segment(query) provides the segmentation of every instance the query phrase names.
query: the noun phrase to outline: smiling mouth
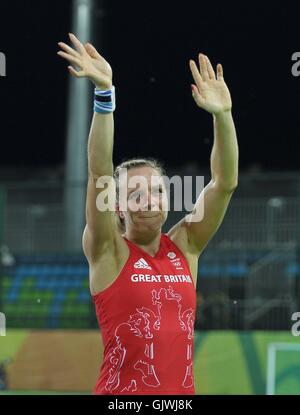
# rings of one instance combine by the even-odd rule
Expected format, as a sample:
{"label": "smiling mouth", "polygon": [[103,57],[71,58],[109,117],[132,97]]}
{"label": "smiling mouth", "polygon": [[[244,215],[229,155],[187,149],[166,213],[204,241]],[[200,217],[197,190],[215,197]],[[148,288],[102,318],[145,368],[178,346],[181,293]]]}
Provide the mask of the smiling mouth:
{"label": "smiling mouth", "polygon": [[139,216],[142,218],[153,218],[159,216],[159,214],[153,214],[151,215],[147,215]]}

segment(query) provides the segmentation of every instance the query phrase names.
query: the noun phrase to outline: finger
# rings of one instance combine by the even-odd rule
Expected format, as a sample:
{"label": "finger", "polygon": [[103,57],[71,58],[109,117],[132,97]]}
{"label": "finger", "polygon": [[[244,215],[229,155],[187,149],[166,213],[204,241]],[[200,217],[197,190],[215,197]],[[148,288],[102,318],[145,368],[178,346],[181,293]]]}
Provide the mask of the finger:
{"label": "finger", "polygon": [[195,82],[200,91],[203,86],[203,81],[200,73],[199,72],[195,62],[192,60],[189,61],[191,71]]}
{"label": "finger", "polygon": [[215,81],[216,77],[215,72],[211,63],[208,57],[205,54],[205,57],[207,65],[208,74],[210,79],[214,79]]}
{"label": "finger", "polygon": [[63,50],[71,55],[78,57],[80,56],[77,51],[76,51],[72,48],[63,42],[58,42],[58,44]]}
{"label": "finger", "polygon": [[74,76],[78,78],[80,78],[84,76],[85,76],[84,71],[76,71],[72,66],[68,66],[69,73]]}
{"label": "finger", "polygon": [[77,38],[74,34],[70,33],[69,32],[69,36],[72,43],[75,47],[78,52],[82,54],[85,53],[86,53],[86,51],[83,45]]}
{"label": "finger", "polygon": [[203,80],[205,81],[209,80],[209,76],[207,68],[207,63],[206,59],[204,55],[200,53],[199,56],[199,60],[200,72]]}
{"label": "finger", "polygon": [[223,68],[221,64],[218,64],[217,67],[217,78],[218,80],[222,80],[224,79],[223,76]]}
{"label": "finger", "polygon": [[80,59],[76,58],[75,56],[69,55],[69,54],[62,51],[58,51],[57,54],[63,58],[69,61],[69,62],[78,66],[81,67],[81,63]]}
{"label": "finger", "polygon": [[103,59],[103,57],[99,54],[94,46],[90,43],[86,43],[85,46],[85,48],[89,55],[94,58],[99,59]]}
{"label": "finger", "polygon": [[197,87],[197,86],[192,84],[191,86],[192,90],[192,95],[196,103],[199,107],[203,107],[205,102],[204,98],[201,95]]}

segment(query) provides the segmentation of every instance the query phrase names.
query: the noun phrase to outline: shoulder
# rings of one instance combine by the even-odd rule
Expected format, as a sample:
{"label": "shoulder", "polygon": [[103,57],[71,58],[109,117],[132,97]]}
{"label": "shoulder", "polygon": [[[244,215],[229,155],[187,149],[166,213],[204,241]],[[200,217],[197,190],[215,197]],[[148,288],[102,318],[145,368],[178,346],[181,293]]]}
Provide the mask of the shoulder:
{"label": "shoulder", "polygon": [[193,250],[192,246],[189,241],[185,218],[181,220],[172,227],[166,234],[169,239],[187,256],[188,255],[193,255],[198,256],[195,250]]}
{"label": "shoulder", "polygon": [[186,228],[184,219],[182,219],[166,233],[167,236],[180,251],[184,255],[194,279],[195,285],[197,280],[198,268],[199,252],[194,250],[189,242],[187,229]]}
{"label": "shoulder", "polygon": [[83,236],[83,249],[89,264],[89,270],[90,288],[93,295],[101,291],[111,284],[117,277],[123,268],[130,255],[130,249],[121,234],[117,235],[111,243],[107,244],[105,249],[94,246],[92,255],[90,249],[90,244],[86,241],[87,235]]}
{"label": "shoulder", "polygon": [[101,260],[106,257],[114,258],[117,260],[120,255],[128,254],[128,247],[126,242],[123,237],[120,229],[116,228],[112,233],[112,237],[108,239],[104,242],[97,239],[86,224],[82,237],[82,245],[84,253],[90,265],[97,263]]}

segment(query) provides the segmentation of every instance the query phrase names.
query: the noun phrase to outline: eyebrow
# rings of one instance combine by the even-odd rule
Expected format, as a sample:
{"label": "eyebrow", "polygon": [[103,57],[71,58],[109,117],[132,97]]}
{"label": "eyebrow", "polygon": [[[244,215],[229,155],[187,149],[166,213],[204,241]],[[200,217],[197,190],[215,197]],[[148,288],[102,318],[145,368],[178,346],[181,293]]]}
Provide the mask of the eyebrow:
{"label": "eyebrow", "polygon": [[141,191],[141,190],[140,186],[139,188],[132,189],[132,190],[128,192],[128,196],[129,196],[133,193],[137,191]]}
{"label": "eyebrow", "polygon": [[[162,184],[155,184],[155,185],[151,187],[151,186],[149,187],[148,185],[148,191],[159,189],[163,189],[163,188]],[[128,193],[128,197],[129,196],[133,193],[137,191],[144,191],[144,189],[141,189],[140,185],[138,188],[131,189]]]}

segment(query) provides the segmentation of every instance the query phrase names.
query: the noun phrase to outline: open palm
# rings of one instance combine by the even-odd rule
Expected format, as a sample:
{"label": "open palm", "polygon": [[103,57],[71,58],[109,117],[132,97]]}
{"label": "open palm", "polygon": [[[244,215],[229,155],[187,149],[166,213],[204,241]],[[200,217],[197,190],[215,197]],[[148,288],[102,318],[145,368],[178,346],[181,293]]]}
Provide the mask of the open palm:
{"label": "open palm", "polygon": [[70,33],[69,36],[74,48],[69,46],[63,42],[58,43],[62,50],[57,52],[59,56],[61,56],[73,65],[79,68],[79,70],[74,69],[73,66],[68,66],[69,72],[74,76],[78,78],[85,77],[89,79],[100,89],[109,89],[112,85],[112,70],[109,64],[97,51],[91,43],[82,44],[76,37],[76,36]]}
{"label": "open palm", "polygon": [[232,105],[230,93],[223,77],[223,69],[221,64],[217,64],[217,77],[209,59],[206,55],[199,54],[199,61],[200,73],[193,59],[189,61],[192,74],[196,85],[192,84],[192,91],[193,97],[197,105],[212,114],[217,114],[224,111],[228,111],[231,109]]}

